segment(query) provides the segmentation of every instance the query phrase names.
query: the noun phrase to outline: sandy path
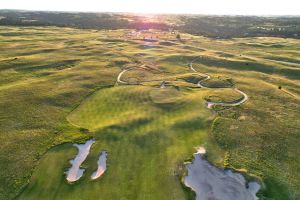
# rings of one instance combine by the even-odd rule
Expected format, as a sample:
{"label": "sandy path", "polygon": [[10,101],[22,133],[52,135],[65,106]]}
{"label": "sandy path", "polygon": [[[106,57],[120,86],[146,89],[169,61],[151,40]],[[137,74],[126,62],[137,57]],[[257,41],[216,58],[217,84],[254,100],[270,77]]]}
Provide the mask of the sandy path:
{"label": "sandy path", "polygon": [[210,79],[211,77],[210,76],[205,74],[206,76],[206,77],[198,82],[197,85],[202,88],[209,88],[201,84],[204,82]]}
{"label": "sandy path", "polygon": [[[237,106],[242,104],[248,100],[248,95],[245,93],[236,88],[234,88],[234,90],[244,96],[243,97],[241,100],[240,100],[236,102],[207,102],[207,108],[211,109],[214,105],[233,106]],[[142,68],[146,65],[144,64],[139,67],[134,67],[126,69],[125,69],[119,73],[117,79],[117,83],[128,84],[129,84],[128,82],[124,81],[121,79],[123,75],[127,72],[131,70]],[[214,88],[207,87],[203,85],[203,83],[211,78],[209,75],[205,74],[204,74],[206,77],[198,82],[197,85],[198,87],[212,89]],[[198,57],[192,61],[188,64],[189,68],[194,72],[198,73],[200,75],[204,75],[200,73],[193,67],[193,62],[194,62],[200,57]],[[167,82],[165,81],[162,81],[157,80],[153,81],[144,81],[147,82],[161,82],[160,88],[162,88],[162,89],[166,87],[165,83]],[[181,82],[179,81],[166,81],[168,82]],[[143,85],[143,81],[138,84]]]}
{"label": "sandy path", "polygon": [[232,106],[237,106],[242,104],[248,100],[248,95],[241,91],[235,88],[234,90],[239,93],[243,95],[243,98],[240,100],[236,102],[211,102],[207,101],[207,108],[211,109],[213,106],[214,105]]}
{"label": "sandy path", "polygon": [[[236,88],[234,88],[234,90],[244,96],[243,97],[241,100],[240,100],[236,102],[207,102],[207,106],[210,110],[214,105],[233,106],[237,106],[242,104],[248,100],[249,98],[247,94],[243,92]],[[202,88],[205,88],[212,89],[214,88],[210,88],[203,85],[202,83],[210,79],[211,77],[209,75],[205,74],[206,77],[198,82],[197,85]],[[195,61],[192,61],[189,65],[190,69],[195,72],[199,73],[198,71],[193,68],[193,62]]]}
{"label": "sandy path", "polygon": [[133,67],[126,69],[125,69],[119,73],[117,79],[117,83],[128,84],[130,84],[128,82],[121,80],[122,76],[127,72],[131,70],[137,69],[141,68],[142,70],[145,66],[145,64],[140,65],[142,66],[137,67]]}
{"label": "sandy path", "polygon": [[121,80],[122,75],[128,71],[132,69],[126,69],[122,71],[118,74],[117,81],[117,83],[127,84],[127,82]]}

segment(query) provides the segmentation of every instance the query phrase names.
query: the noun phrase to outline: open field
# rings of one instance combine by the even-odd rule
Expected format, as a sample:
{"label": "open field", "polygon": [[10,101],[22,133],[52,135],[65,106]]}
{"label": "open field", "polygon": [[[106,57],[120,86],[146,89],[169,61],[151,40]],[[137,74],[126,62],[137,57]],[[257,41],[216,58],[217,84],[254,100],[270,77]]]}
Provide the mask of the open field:
{"label": "open field", "polygon": [[[255,177],[263,183],[263,188],[257,196],[267,200],[300,199],[300,156],[299,151],[300,119],[300,40],[294,39],[257,37],[220,40],[181,33],[181,40],[176,40],[175,33],[152,30],[145,32],[124,29],[109,31],[90,30],[50,27],[18,27],[0,26],[0,138],[2,142],[0,149],[0,199],[81,199],[188,199],[193,197],[192,192],[183,186],[180,179],[185,172],[184,161],[190,159],[195,151],[195,147],[202,145],[207,149],[207,159],[217,166],[232,168],[244,172],[248,179]],[[84,142],[93,137],[96,141],[83,165],[86,171],[81,179],[73,184],[69,184],[64,173],[70,166],[69,161],[76,156],[76,148],[71,144]],[[243,97],[236,92],[231,88],[237,88],[246,93],[250,99],[239,106],[215,106],[212,111],[206,108],[205,101],[233,102]],[[96,170],[99,151],[107,150],[107,170],[98,180],[91,180],[90,175]],[[197,87],[197,83],[204,78],[207,73],[212,77],[208,80],[203,82],[204,88]],[[195,72],[188,66],[192,61]],[[160,88],[164,80],[167,88]],[[152,36],[151,40],[143,39]]]}

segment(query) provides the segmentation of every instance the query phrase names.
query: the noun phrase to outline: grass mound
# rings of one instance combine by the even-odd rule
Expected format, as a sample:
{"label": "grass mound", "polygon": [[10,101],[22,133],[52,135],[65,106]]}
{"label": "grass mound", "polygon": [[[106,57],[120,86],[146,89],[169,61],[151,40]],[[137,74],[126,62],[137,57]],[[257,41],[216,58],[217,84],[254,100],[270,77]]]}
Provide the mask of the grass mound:
{"label": "grass mound", "polygon": [[128,71],[122,75],[122,80],[130,84],[136,84],[144,82],[149,82],[153,81],[162,80],[163,79],[163,75],[160,73],[153,70],[148,69],[136,68],[135,68]]}
{"label": "grass mound", "polygon": [[181,79],[189,83],[197,84],[200,80],[202,80],[204,77],[198,74],[188,74],[186,75],[178,76],[178,79]]}
{"label": "grass mound", "polygon": [[232,89],[228,88],[229,89],[221,89],[210,91],[208,91],[208,94],[204,99],[209,102],[222,102],[229,103],[236,102],[243,98],[243,97],[244,96],[237,92]]}
{"label": "grass mound", "polygon": [[150,92],[150,96],[152,101],[157,104],[176,104],[180,102],[181,96],[182,94],[176,89],[172,87],[168,87],[170,88],[160,88],[154,89]]}
{"label": "grass mound", "polygon": [[176,44],[172,42],[168,42],[167,41],[163,42],[159,42],[160,45],[171,46],[176,45]]}
{"label": "grass mound", "polygon": [[232,78],[230,78],[218,76],[219,77],[211,77],[211,79],[207,80],[202,83],[203,86],[211,88],[230,88],[234,86],[235,84]]}
{"label": "grass mound", "polygon": [[68,120],[73,124],[77,126],[82,127],[93,130],[108,126],[112,126],[116,124],[125,124],[135,120],[144,116],[145,118],[147,115],[147,110],[148,106],[146,102],[150,101],[148,94],[149,88],[145,87],[124,86],[122,87],[114,87],[101,90],[97,92],[84,101],[81,105],[77,108],[68,116]]}
{"label": "grass mound", "polygon": [[127,59],[129,58],[123,57],[125,58],[114,58],[112,61],[112,65],[118,66],[121,67],[127,64],[131,63],[131,60]]}

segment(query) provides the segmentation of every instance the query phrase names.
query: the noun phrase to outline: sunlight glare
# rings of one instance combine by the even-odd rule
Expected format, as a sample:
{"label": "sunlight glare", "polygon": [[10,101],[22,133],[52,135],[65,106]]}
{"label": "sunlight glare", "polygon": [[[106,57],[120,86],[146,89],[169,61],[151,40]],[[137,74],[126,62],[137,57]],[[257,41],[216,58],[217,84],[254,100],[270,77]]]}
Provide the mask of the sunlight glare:
{"label": "sunlight glare", "polygon": [[37,10],[60,11],[73,11],[96,12],[124,12],[147,13],[169,13],[176,14],[174,13],[195,14],[216,14],[221,15],[225,14],[238,15],[300,15],[300,1],[296,0],[286,0],[284,1],[280,0],[276,1],[272,0],[208,0],[150,0],[111,0],[107,1],[101,0],[63,0],[65,1],[57,0],[46,1],[34,0],[11,0],[7,1],[1,0],[0,9],[14,9]]}

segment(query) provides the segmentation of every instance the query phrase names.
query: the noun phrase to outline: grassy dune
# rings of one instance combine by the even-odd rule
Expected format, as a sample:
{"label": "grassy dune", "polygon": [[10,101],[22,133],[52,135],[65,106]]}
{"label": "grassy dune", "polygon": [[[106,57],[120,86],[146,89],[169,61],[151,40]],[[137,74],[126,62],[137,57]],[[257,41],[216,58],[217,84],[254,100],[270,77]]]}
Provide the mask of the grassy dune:
{"label": "grassy dune", "polygon": [[[0,138],[2,142],[0,149],[0,199],[87,199],[187,199],[191,194],[180,185],[180,176],[184,171],[184,160],[189,159],[197,146],[204,145],[207,149],[209,160],[220,167],[228,167],[242,170],[264,182],[264,186],[259,195],[265,199],[298,199],[300,194],[299,187],[299,149],[300,83],[298,62],[299,52],[299,41],[292,39],[268,38],[252,38],[217,40],[186,34],[181,34],[182,41],[150,43],[137,38],[123,36],[130,30],[100,31],[50,27],[0,27]],[[68,161],[76,155],[76,149],[71,144],[77,142],[83,142],[89,138],[95,138],[96,142],[83,166],[87,170],[81,180],[73,184],[67,184],[64,173],[70,165]],[[205,107],[205,100],[232,102],[242,97],[229,87],[237,87],[249,96],[249,101],[238,107],[228,107],[216,106],[213,113]],[[96,161],[101,150],[108,151],[108,169],[100,179],[95,181],[90,180],[90,176],[96,168]],[[199,89],[194,86],[203,76],[192,73],[187,64],[198,57],[194,62],[194,67],[197,71],[211,75],[212,79],[205,82],[208,87],[228,87],[227,89]],[[141,85],[132,85],[116,84],[117,76],[124,69],[144,65],[147,69],[130,71],[122,77],[126,82],[135,83],[140,81],[159,80]],[[176,38],[173,33],[155,32],[152,37],[167,40]],[[160,81],[174,81],[165,89],[159,89]]]}

